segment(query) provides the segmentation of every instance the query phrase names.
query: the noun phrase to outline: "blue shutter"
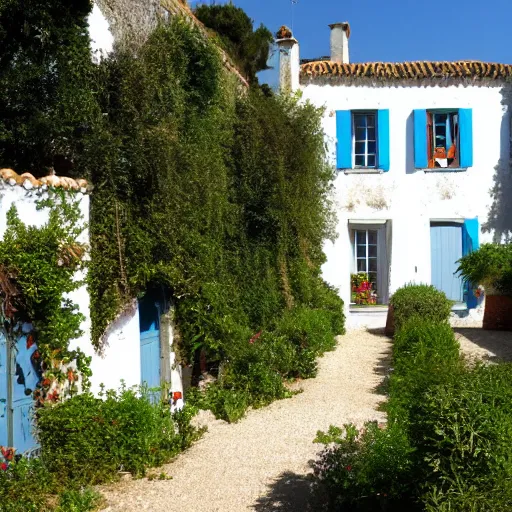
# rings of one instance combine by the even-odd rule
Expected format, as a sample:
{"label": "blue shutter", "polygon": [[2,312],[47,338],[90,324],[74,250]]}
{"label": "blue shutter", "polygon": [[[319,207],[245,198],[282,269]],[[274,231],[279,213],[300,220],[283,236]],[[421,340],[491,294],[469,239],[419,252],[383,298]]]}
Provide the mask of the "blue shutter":
{"label": "blue shutter", "polygon": [[377,133],[378,149],[378,168],[388,172],[390,168],[390,144],[389,109],[384,109],[382,110],[378,110],[378,129]]}
{"label": "blue shutter", "polygon": [[337,169],[352,169],[352,118],[350,110],[342,110],[336,112],[336,124],[337,146]]}
{"label": "blue shutter", "polygon": [[473,130],[472,109],[459,109],[459,117],[460,133],[459,137],[460,141],[460,167],[465,168],[473,166]]}
{"label": "blue shutter", "polygon": [[[478,217],[471,219],[465,219],[463,229],[463,254],[464,256],[474,251],[479,249],[479,226]],[[466,301],[468,309],[476,308],[478,304],[477,298],[473,295],[473,286],[479,284],[466,282],[465,287]]]}
{"label": "blue shutter", "polygon": [[427,136],[427,111],[424,109],[416,109],[414,112],[414,146],[415,168],[420,169],[428,168],[428,159]]}

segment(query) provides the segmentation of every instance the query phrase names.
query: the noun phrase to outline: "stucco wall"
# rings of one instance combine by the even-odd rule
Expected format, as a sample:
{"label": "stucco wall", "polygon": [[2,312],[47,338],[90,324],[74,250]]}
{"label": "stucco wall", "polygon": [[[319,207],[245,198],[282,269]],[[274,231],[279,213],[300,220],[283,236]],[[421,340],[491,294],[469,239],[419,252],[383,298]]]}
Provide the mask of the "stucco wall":
{"label": "stucco wall", "polygon": [[[304,99],[326,108],[323,124],[333,166],[335,165],[336,147],[336,110],[369,109],[390,109],[390,171],[380,174],[349,174],[339,171],[335,183],[335,201],[338,218],[338,239],[333,243],[326,243],[327,262],[323,269],[325,279],[338,288],[347,305],[350,298],[350,269],[353,256],[349,236],[348,221],[376,219],[392,220],[392,251],[390,271],[390,293],[409,281],[431,283],[430,224],[431,219],[461,219],[478,217],[481,226],[486,220],[492,201],[490,195],[495,169],[500,159],[508,160],[509,154],[510,124],[507,109],[502,103],[503,95],[502,87],[497,85],[473,86],[458,85],[444,86],[429,84],[397,86],[380,82],[373,85],[322,85],[310,84],[302,87]],[[413,109],[473,108],[473,132],[474,166],[463,172],[428,172],[414,169]],[[492,233],[480,232],[480,242],[492,241]]]}

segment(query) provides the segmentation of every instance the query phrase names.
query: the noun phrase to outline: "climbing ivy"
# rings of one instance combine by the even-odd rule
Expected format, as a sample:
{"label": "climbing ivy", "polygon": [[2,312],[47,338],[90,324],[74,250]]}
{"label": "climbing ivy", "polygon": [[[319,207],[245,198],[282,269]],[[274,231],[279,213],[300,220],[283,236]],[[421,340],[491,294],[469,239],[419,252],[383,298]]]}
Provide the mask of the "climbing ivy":
{"label": "climbing ivy", "polygon": [[90,178],[95,185],[91,213],[91,264],[89,272],[93,337],[99,347],[106,327],[127,304],[153,284],[167,286],[175,302],[185,358],[191,361],[199,348],[205,350],[210,361],[226,359],[228,346],[274,324],[284,311],[295,306],[321,307],[317,291],[323,285],[319,276],[323,260],[322,241],[333,233],[329,194],[334,172],[326,163],[320,110],[297,99],[265,94],[258,88],[239,92],[236,80],[225,73],[217,48],[195,28],[177,18],[170,23],[159,27],[134,57],[121,51],[101,64],[103,124],[98,132]]}
{"label": "climbing ivy", "polygon": [[70,342],[82,334],[80,327],[83,316],[68,295],[84,284],[76,277],[82,266],[85,247],[77,241],[83,229],[77,197],[63,195],[64,191],[50,191],[47,198],[38,202],[38,209],[48,213],[48,221],[41,226],[27,225],[21,221],[15,206],[11,207],[7,214],[7,228],[3,239],[0,243],[0,293],[2,305],[2,322],[4,334],[12,342],[18,334],[19,326],[24,323],[31,323],[33,331],[27,343],[37,342],[37,350],[33,357],[34,363],[41,373],[41,390],[36,392],[38,401],[42,402],[46,398],[58,398],[58,385],[68,381],[67,391],[76,391],[77,370],[83,376],[82,387],[87,387],[89,375],[88,360],[80,350],[70,350]]}

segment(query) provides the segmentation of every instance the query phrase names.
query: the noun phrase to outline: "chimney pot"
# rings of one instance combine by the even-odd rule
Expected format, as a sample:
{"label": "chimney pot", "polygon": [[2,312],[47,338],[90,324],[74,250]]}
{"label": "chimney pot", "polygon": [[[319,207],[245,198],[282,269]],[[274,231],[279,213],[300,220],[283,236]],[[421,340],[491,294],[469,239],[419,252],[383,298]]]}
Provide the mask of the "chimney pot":
{"label": "chimney pot", "polygon": [[350,26],[348,22],[342,22],[329,25],[331,29],[330,43],[331,51],[331,61],[346,64],[350,63],[349,56],[349,48]]}

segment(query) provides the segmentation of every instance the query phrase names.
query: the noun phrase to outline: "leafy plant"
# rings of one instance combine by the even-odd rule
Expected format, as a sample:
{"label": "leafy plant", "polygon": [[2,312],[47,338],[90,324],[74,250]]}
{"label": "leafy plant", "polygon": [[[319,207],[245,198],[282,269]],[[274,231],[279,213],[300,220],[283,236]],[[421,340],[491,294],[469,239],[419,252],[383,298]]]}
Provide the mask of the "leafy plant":
{"label": "leafy plant", "polygon": [[501,294],[506,295],[512,295],[512,246],[508,244],[484,244],[477,250],[463,257],[459,261],[459,266],[457,270],[465,281],[475,286],[483,285],[487,295]]}
{"label": "leafy plant", "polygon": [[413,470],[412,455],[414,448],[410,446],[406,431],[397,423],[379,426],[377,422],[368,422],[361,430],[350,424],[340,428],[331,426],[326,434],[319,431],[315,441],[326,446],[315,463],[314,468],[315,475],[330,497],[330,510],[374,510],[388,508],[394,510],[399,506],[409,510],[414,510],[414,504],[410,498],[411,474]]}
{"label": "leafy plant", "polygon": [[398,331],[403,323],[409,319],[415,317],[436,322],[447,322],[451,311],[452,304],[443,292],[438,290],[434,286],[428,285],[411,283],[406,285],[395,292],[391,298],[390,303],[393,308],[395,327]]}
{"label": "leafy plant", "polygon": [[121,470],[144,475],[147,467],[157,466],[168,461],[178,453],[190,446],[200,433],[190,427],[191,411],[186,409],[173,417],[167,404],[153,403],[151,394],[145,389],[140,390],[142,394],[138,396],[138,390],[121,388],[119,392],[107,391],[103,397],[97,398],[87,393],[76,396],[60,404],[39,409],[37,414],[38,434],[42,449],[42,459],[49,470],[71,486],[100,483],[117,478],[117,472]]}
{"label": "leafy plant", "polygon": [[219,5],[208,5],[204,4],[199,6],[193,11],[197,18],[207,27],[213,30],[219,37],[222,45],[235,61],[243,73],[250,82],[257,83],[256,73],[263,70],[269,69],[267,63],[269,59],[270,49],[274,39],[272,33],[263,25],[253,31],[253,22],[244,10],[231,4]]}

